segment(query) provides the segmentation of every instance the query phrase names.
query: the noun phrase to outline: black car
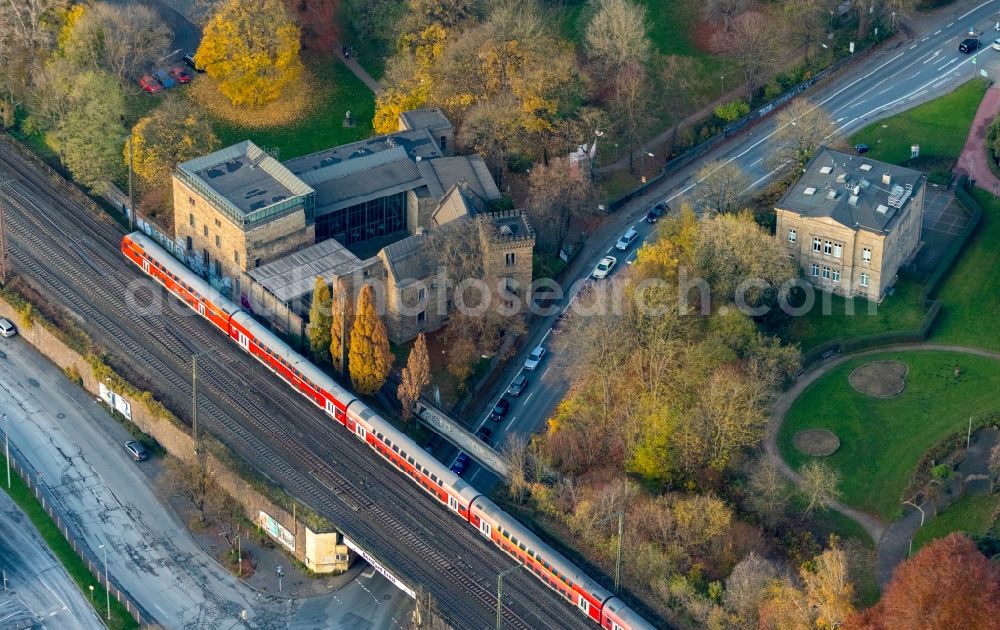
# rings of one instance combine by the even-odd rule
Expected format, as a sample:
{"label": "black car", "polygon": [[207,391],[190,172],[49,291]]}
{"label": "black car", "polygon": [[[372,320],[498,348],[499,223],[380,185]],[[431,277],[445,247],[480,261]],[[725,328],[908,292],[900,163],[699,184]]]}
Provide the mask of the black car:
{"label": "black car", "polygon": [[644,219],[649,223],[656,223],[659,218],[669,211],[669,206],[663,202],[657,204],[652,208],[651,208]]}
{"label": "black car", "polygon": [[506,416],[510,408],[510,401],[505,398],[500,398],[491,411],[490,418],[495,421],[499,421]]}
{"label": "black car", "polygon": [[979,47],[979,40],[975,38],[966,38],[960,43],[959,48],[960,52],[968,54],[976,51]]}
{"label": "black car", "polygon": [[476,432],[476,436],[485,443],[489,444],[492,436],[492,431],[489,427],[483,426]]}
{"label": "black car", "polygon": [[197,66],[194,57],[194,53],[187,53],[182,58],[184,63],[191,68],[199,73],[203,73],[204,69]]}
{"label": "black car", "polygon": [[507,390],[507,394],[514,397],[519,397],[526,387],[528,383],[528,379],[525,374],[521,373],[511,383]]}
{"label": "black car", "polygon": [[855,149],[858,155],[864,154],[868,152],[869,150],[869,145],[865,144],[859,144],[855,146]]}

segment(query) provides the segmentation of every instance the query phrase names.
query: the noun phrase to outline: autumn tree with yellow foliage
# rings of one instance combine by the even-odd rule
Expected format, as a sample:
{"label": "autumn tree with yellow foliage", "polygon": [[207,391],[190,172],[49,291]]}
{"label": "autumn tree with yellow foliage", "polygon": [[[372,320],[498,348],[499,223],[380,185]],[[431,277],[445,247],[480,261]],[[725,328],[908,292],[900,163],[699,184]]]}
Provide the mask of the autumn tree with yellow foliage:
{"label": "autumn tree with yellow foliage", "polygon": [[203,37],[195,58],[198,65],[219,82],[219,90],[236,106],[258,106],[278,98],[284,88],[301,75],[303,67],[300,57],[300,32],[282,0],[226,0],[218,8],[205,28]]}
{"label": "autumn tree with yellow foliage", "polygon": [[[137,122],[131,131],[133,170],[145,190],[170,185],[170,176],[175,164],[212,152],[221,145],[211,125],[191,103],[178,97],[170,96],[159,106]],[[129,148],[126,142],[123,156],[125,163],[129,161]]]}
{"label": "autumn tree with yellow foliage", "polygon": [[389,342],[385,325],[377,311],[374,291],[371,285],[366,284],[362,289],[357,302],[356,313],[350,336],[349,361],[349,371],[354,388],[360,395],[371,395],[377,392],[388,377],[394,358],[390,350]]}
{"label": "autumn tree with yellow foliage", "polygon": [[330,341],[329,350],[334,368],[344,377],[347,360],[345,352],[349,343],[349,332],[353,318],[353,307],[350,301],[350,293],[343,278],[339,278],[335,281],[332,299],[332,316],[330,322]]}
{"label": "autumn tree with yellow foliage", "polygon": [[329,286],[324,278],[317,276],[315,280],[309,317],[308,336],[313,357],[319,361],[330,361],[331,329],[332,316],[331,311],[331,292]]}

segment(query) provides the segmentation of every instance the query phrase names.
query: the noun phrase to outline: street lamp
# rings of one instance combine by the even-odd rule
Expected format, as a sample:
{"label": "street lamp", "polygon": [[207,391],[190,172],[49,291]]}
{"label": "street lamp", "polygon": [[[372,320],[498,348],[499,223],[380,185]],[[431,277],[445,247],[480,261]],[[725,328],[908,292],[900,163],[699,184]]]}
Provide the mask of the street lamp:
{"label": "street lamp", "polygon": [[134,161],[133,144],[132,140],[134,136],[130,133],[122,139],[127,141],[129,154],[128,167],[129,165],[128,176],[128,192],[129,204],[128,208],[129,230],[131,232],[135,230],[135,223],[134,219],[135,213],[133,197],[133,167]]}
{"label": "street lamp", "polygon": [[110,584],[108,572],[107,555],[107,550],[106,545],[101,544],[98,548],[104,550],[105,587],[106,593],[107,619],[110,622]]}
{"label": "street lamp", "polygon": [[598,138],[603,136],[604,132],[600,130],[594,130],[594,140],[589,152],[588,159],[590,166],[590,174],[592,182],[595,178],[595,174],[596,172],[594,162],[596,158],[596,142]]}
{"label": "street lamp", "polygon": [[645,157],[655,157],[653,153],[644,151],[641,159],[640,170],[640,175],[645,178],[644,171],[644,165]]}
{"label": "street lamp", "polygon": [[516,565],[498,574],[497,583],[497,587],[496,630],[501,630],[502,624],[502,581],[505,576],[521,568],[521,565]]}
{"label": "street lamp", "polygon": [[614,585],[614,592],[619,595],[620,580],[622,560],[623,527],[625,511],[623,510],[612,514],[596,523],[595,526],[599,525],[615,517],[618,517],[618,529],[617,552]]}
{"label": "street lamp", "polygon": [[724,94],[724,81],[725,75],[721,75],[720,78],[720,98],[725,95]]}
{"label": "street lamp", "polygon": [[5,458],[7,482],[8,490],[12,489],[11,488],[10,460],[9,449],[9,426],[6,421],[7,416],[5,413],[0,415],[0,420],[2,420],[4,425],[5,449]]}

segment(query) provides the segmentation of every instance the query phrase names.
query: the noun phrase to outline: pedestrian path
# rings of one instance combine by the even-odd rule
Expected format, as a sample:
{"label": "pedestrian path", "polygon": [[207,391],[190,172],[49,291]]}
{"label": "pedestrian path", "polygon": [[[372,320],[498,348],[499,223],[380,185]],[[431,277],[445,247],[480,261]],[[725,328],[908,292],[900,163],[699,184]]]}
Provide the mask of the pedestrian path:
{"label": "pedestrian path", "polygon": [[[377,96],[385,89],[372,77],[368,73],[360,64],[354,56],[346,57],[342,54],[336,55],[342,63],[349,69]],[[334,50],[339,51],[343,50],[343,43],[338,41],[334,43]]]}
{"label": "pedestrian path", "polygon": [[981,102],[977,111],[965,144],[955,169],[956,174],[964,175],[975,181],[976,187],[1000,195],[1000,180],[993,173],[987,161],[992,159],[985,145],[988,128],[1000,111],[1000,88],[994,87],[988,89]]}
{"label": "pedestrian path", "polygon": [[[985,357],[1000,361],[1000,353],[979,348],[923,342],[915,344],[900,344],[843,355],[820,362],[801,375],[792,386],[778,397],[772,405],[764,447],[765,457],[772,463],[798,488],[802,485],[802,477],[788,465],[780,455],[777,445],[777,435],[786,413],[805,388],[846,361],[874,354],[905,351],[945,351]],[[920,526],[919,514],[915,510],[909,512],[896,522],[888,524],[873,516],[833,499],[829,499],[824,502],[830,508],[852,519],[862,527],[875,543],[878,557],[877,561],[879,582],[884,586],[888,581],[894,568],[907,557],[909,541]]]}

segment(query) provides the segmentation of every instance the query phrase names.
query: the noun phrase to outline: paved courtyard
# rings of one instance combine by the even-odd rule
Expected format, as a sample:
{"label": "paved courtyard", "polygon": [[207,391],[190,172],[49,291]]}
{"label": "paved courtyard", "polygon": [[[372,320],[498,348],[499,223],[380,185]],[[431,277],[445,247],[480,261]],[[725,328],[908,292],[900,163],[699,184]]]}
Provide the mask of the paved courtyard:
{"label": "paved courtyard", "polygon": [[947,189],[946,187],[928,183],[926,189],[922,239],[924,243],[915,260],[915,265],[920,273],[927,274],[933,271],[951,244],[968,224],[969,215],[956,199],[953,191]]}

